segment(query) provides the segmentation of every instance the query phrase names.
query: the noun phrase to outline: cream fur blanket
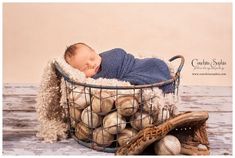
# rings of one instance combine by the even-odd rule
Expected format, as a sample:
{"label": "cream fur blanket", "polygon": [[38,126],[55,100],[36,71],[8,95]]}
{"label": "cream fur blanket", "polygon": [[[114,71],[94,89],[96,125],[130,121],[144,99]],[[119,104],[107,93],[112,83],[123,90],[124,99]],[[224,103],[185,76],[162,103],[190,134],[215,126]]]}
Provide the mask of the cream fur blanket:
{"label": "cream fur blanket", "polygon": [[[126,86],[130,85],[130,83],[113,79],[106,79],[102,78],[98,79],[86,78],[84,74],[66,63],[63,57],[59,57],[59,58],[49,61],[44,70],[38,93],[36,107],[37,117],[40,125],[36,136],[40,138],[45,142],[49,142],[52,143],[59,140],[67,138],[68,134],[68,126],[66,122],[66,118],[64,108],[66,104],[66,88],[64,79],[59,77],[56,73],[55,61],[57,62],[63,70],[67,74],[69,78],[76,82],[86,83],[90,84],[112,86]],[[149,89],[145,89],[143,93],[143,98],[147,100],[154,95],[156,99],[150,100],[154,104],[159,105],[162,112],[159,116],[162,120],[167,119],[167,115],[164,119],[164,109],[169,108],[174,108],[178,106],[179,101],[177,96],[170,94],[163,96],[162,91],[158,88],[153,88],[153,90]],[[134,92],[131,90],[121,90],[121,93],[126,93],[130,94]],[[174,75],[174,68],[170,65],[168,65],[173,75]],[[174,109],[174,113],[177,113],[176,109]],[[115,92],[110,90],[109,90],[109,92]]]}

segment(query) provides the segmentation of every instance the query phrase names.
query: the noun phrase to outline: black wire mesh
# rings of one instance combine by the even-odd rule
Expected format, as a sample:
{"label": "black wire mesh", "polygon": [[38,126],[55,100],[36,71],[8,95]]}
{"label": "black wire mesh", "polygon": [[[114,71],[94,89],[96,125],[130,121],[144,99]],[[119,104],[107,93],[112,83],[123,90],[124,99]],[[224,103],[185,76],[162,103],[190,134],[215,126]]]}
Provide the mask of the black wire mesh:
{"label": "black wire mesh", "polygon": [[[147,90],[153,91],[155,87],[160,87],[167,84],[174,84],[174,95],[178,96],[179,83],[180,79],[180,72],[184,63],[184,57],[179,55],[170,59],[169,62],[179,58],[181,59],[181,63],[172,79],[162,82],[148,85],[128,86],[105,86],[74,82],[64,73],[58,64],[56,64],[57,73],[64,78],[66,87],[66,98],[67,102],[65,108],[67,118],[69,127],[69,134],[79,143],[85,146],[96,150],[108,152],[115,152],[119,146],[129,142],[131,137],[135,135],[140,130],[148,126],[159,124],[167,118],[174,115],[174,108],[165,106],[161,109],[155,108],[153,99],[156,101],[157,95],[145,97],[143,93]],[[167,94],[163,94],[164,97]]]}

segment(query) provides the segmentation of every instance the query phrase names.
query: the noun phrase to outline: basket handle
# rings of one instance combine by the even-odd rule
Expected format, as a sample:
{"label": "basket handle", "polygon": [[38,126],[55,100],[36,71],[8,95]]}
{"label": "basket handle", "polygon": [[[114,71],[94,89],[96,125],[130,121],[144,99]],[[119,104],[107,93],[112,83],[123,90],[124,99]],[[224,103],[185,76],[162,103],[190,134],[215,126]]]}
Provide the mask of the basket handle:
{"label": "basket handle", "polygon": [[169,59],[170,62],[174,61],[176,59],[180,58],[181,60],[181,61],[176,73],[176,76],[179,76],[184,64],[185,60],[185,58],[181,55],[177,55]]}

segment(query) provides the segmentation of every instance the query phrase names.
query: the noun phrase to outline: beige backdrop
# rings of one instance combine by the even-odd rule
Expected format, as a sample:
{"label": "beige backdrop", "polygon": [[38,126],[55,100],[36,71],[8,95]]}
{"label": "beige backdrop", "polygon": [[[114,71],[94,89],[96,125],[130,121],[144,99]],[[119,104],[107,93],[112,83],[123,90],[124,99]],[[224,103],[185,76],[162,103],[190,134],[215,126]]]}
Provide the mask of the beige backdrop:
{"label": "beige backdrop", "polygon": [[[116,47],[120,47],[133,54],[139,54],[143,56],[149,56],[153,55],[167,59],[177,54],[185,56],[186,62],[182,72],[182,80],[181,84],[188,85],[216,85],[223,86],[225,85],[232,86],[232,4],[228,3],[200,4],[161,4],[157,3],[143,4],[126,4],[84,3],[52,4],[46,3],[42,4],[12,3],[3,3],[3,75],[4,83],[38,83],[41,79],[41,75],[44,67],[47,61],[62,54],[67,46],[73,43],[82,41],[90,45],[99,52]],[[193,68],[190,62],[194,59],[211,61],[213,57],[217,60],[221,59],[226,62],[223,72],[227,75],[202,75],[192,76]]]}

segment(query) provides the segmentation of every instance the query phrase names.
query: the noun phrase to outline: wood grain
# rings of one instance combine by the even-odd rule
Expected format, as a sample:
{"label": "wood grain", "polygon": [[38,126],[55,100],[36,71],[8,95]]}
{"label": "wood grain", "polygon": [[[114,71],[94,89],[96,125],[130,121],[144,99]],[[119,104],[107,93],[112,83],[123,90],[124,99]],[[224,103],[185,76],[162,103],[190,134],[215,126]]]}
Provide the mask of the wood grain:
{"label": "wood grain", "polygon": [[[85,147],[77,143],[75,140],[71,139],[63,140],[53,144],[46,143],[42,143],[42,141],[35,136],[38,126],[38,124],[35,111],[36,97],[38,89],[38,85],[32,84],[4,84],[3,95],[3,154],[6,155],[79,155],[114,155],[110,153],[99,152]],[[214,87],[192,86],[181,86],[179,95],[181,100],[179,108],[181,112],[186,111],[209,111],[209,118],[207,122],[208,137],[209,139],[211,150],[211,155],[232,155],[232,87]]]}

